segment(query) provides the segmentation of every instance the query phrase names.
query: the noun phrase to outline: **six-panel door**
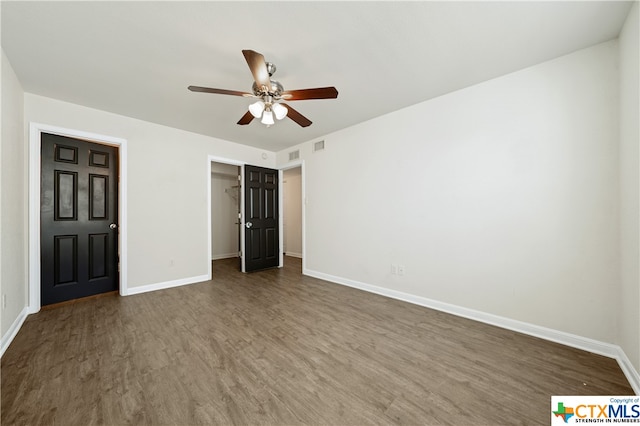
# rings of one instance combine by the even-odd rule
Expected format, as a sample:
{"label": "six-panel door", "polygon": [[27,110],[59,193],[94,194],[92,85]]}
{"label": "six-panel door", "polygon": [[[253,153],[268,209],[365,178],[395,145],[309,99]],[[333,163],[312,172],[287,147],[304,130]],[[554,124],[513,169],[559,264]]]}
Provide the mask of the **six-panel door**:
{"label": "six-panel door", "polygon": [[45,305],[116,290],[118,289],[117,214],[117,176],[118,148],[61,136],[42,133],[41,143],[41,304]]}
{"label": "six-panel door", "polygon": [[245,226],[245,268],[247,272],[279,266],[279,223],[278,200],[278,171],[261,167],[245,165],[245,184],[244,188],[245,204],[245,212],[244,216]]}

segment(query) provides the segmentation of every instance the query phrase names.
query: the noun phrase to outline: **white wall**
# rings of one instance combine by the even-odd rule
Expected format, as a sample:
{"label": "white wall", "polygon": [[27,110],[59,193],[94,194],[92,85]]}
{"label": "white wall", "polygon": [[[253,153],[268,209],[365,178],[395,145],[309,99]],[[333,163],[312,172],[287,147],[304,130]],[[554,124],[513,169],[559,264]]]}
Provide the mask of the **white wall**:
{"label": "white wall", "polygon": [[[238,256],[239,248],[239,229],[237,224],[238,220],[239,203],[237,188],[232,188],[239,185],[238,176],[239,174],[238,167],[226,164],[216,163],[212,163],[211,187],[212,245],[212,259],[221,259]],[[236,197],[232,197],[232,192]]]}
{"label": "white wall", "polygon": [[5,54],[2,50],[2,93],[2,130],[1,134],[0,179],[1,184],[0,197],[1,212],[0,221],[0,272],[1,294],[7,296],[7,309],[1,308],[1,335],[5,336],[27,304],[27,215],[26,193],[27,185],[26,176],[27,152],[23,128],[23,90]]}
{"label": "white wall", "polygon": [[128,288],[133,291],[139,286],[152,285],[207,275],[209,266],[208,185],[211,177],[208,171],[208,155],[242,161],[265,167],[273,167],[275,163],[274,155],[268,152],[266,160],[262,158],[263,151],[246,146],[64,102],[27,93],[25,97],[25,119],[27,123],[34,122],[127,139],[128,151],[128,196],[127,200],[128,220]]}
{"label": "white wall", "polygon": [[619,343],[637,370],[640,371],[640,223],[640,134],[639,81],[640,77],[639,52],[640,48],[639,19],[639,6],[635,2],[619,38],[620,64],[620,183],[621,205],[621,283],[617,313],[618,319]]}
{"label": "white wall", "polygon": [[[616,341],[616,290],[619,279],[618,188],[618,108],[617,41],[611,41],[371,120],[324,137],[326,150],[313,154],[309,150],[313,140],[299,146],[306,173],[306,272],[376,286],[606,342]],[[391,274],[391,262],[405,266],[405,276]],[[286,164],[289,149],[278,154],[279,164]]]}
{"label": "white wall", "polygon": [[283,224],[284,250],[287,255],[297,257],[302,257],[302,202],[301,197],[302,191],[301,168],[297,167],[284,171],[283,182]]}

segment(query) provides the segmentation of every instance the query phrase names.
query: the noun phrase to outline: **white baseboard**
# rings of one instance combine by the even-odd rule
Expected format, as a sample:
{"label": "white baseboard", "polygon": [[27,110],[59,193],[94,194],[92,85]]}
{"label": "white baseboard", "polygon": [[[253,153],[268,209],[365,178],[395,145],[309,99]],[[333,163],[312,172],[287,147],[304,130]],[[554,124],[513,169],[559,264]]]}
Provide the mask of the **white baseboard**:
{"label": "white baseboard", "polygon": [[28,307],[24,307],[16,319],[6,333],[2,337],[0,341],[0,358],[1,358],[17,334],[27,317],[29,313]]}
{"label": "white baseboard", "polygon": [[302,258],[302,254],[300,253],[290,252],[286,252],[285,255],[288,256],[298,258]]}
{"label": "white baseboard", "polygon": [[234,253],[221,254],[215,255],[212,256],[212,260],[219,260],[231,258],[238,258],[238,252],[234,252]]}
{"label": "white baseboard", "polygon": [[640,395],[640,375],[634,367],[622,348],[618,347],[618,353],[616,357],[615,357],[623,372],[627,378],[634,391],[636,395]]}
{"label": "white baseboard", "polygon": [[467,308],[381,287],[368,284],[307,269],[303,269],[303,274],[334,283],[347,286],[425,307],[518,332],[608,357],[617,360],[622,370],[636,394],[640,396],[640,376],[620,346],[607,343],[584,337],[540,326]]}
{"label": "white baseboard", "polygon": [[187,278],[164,282],[146,285],[143,286],[129,287],[126,296],[144,293],[159,290],[175,287],[196,283],[206,281],[210,280],[209,279],[208,275],[203,275]]}

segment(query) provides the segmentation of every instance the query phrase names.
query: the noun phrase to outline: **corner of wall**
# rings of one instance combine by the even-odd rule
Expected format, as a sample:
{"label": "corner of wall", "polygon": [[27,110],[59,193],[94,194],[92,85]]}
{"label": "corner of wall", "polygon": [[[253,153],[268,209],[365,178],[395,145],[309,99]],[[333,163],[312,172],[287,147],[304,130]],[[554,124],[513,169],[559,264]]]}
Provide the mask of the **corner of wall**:
{"label": "corner of wall", "polygon": [[27,315],[27,213],[27,176],[24,119],[24,90],[3,49],[1,55],[1,109],[0,132],[1,138],[0,175],[0,226],[2,230],[0,234],[0,330],[1,337],[0,344],[2,352],[6,349],[17,332]]}
{"label": "corner of wall", "polygon": [[[0,294],[2,294],[3,286],[2,281],[2,245],[0,242]],[[2,119],[0,119],[0,166],[2,163],[2,148],[3,144],[2,131]],[[2,73],[2,69],[4,68],[5,56],[4,50],[0,48],[0,76]],[[2,228],[2,197],[0,196],[0,235],[3,235]],[[0,80],[0,99],[3,99],[2,95],[3,93],[2,88],[1,77]],[[0,102],[0,117],[4,117],[4,114],[2,112],[2,102]],[[0,195],[2,190],[2,175],[0,172]],[[2,329],[2,315],[0,315],[0,332]],[[0,357],[4,351],[0,346]],[[5,337],[0,333],[0,339]],[[1,35],[0,40],[1,42]]]}
{"label": "corner of wall", "polygon": [[639,87],[640,63],[640,36],[639,32],[640,10],[639,3],[635,1],[620,33],[618,43],[619,55],[619,142],[620,244],[620,281],[617,317],[617,341],[625,354],[628,368],[635,368],[636,377],[640,368],[640,155],[640,91]]}

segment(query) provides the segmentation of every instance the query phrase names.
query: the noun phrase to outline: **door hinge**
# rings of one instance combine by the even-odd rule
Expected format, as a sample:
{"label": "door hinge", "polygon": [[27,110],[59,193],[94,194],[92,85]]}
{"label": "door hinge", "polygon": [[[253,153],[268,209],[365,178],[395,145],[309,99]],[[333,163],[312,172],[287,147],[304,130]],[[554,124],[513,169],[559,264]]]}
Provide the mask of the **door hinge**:
{"label": "door hinge", "polygon": [[238,175],[238,181],[241,181],[242,177],[241,179],[241,175]]}
{"label": "door hinge", "polygon": [[242,253],[240,250],[238,253],[238,257],[242,257]]}

